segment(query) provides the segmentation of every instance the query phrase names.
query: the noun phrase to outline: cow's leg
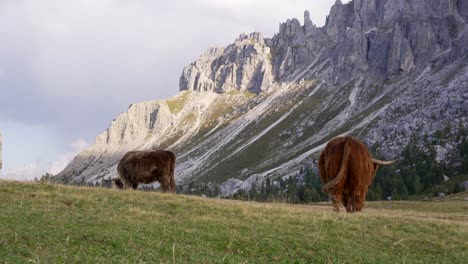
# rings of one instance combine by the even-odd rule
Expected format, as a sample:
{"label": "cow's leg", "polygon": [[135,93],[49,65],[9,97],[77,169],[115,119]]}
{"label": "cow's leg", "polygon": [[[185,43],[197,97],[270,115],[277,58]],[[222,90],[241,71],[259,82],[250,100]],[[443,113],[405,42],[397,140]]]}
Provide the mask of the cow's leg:
{"label": "cow's leg", "polygon": [[[123,190],[134,189],[134,185],[136,184],[132,183],[132,180],[126,178],[122,178]],[[136,185],[137,186],[138,186],[138,182]]]}
{"label": "cow's leg", "polygon": [[354,213],[356,209],[355,206],[355,201],[354,196],[350,196],[348,199],[348,206],[347,204],[346,209],[347,213]]}
{"label": "cow's leg", "polygon": [[365,197],[365,195],[356,195],[354,201],[355,210],[358,212],[361,211],[364,203]]}
{"label": "cow's leg", "polygon": [[171,170],[171,167],[167,167],[165,171],[164,169],[162,176],[162,180],[164,181],[163,191],[166,192],[170,192],[175,193],[176,191],[174,179],[173,170]]}
{"label": "cow's leg", "polygon": [[162,185],[162,191],[165,192],[170,192],[171,190],[170,185],[166,183],[160,185]]}
{"label": "cow's leg", "polygon": [[343,193],[342,196],[342,203],[346,210],[347,210],[347,209],[349,205],[349,197],[347,193]]}
{"label": "cow's leg", "polygon": [[353,196],[347,193],[343,195],[343,204],[345,207],[347,213],[351,213],[354,212],[354,205]]}
{"label": "cow's leg", "polygon": [[170,184],[170,180],[168,179],[167,175],[165,175],[163,174],[160,178],[159,183],[160,181],[162,191],[165,192],[167,192],[171,190]]}
{"label": "cow's leg", "polygon": [[176,193],[175,174],[174,176],[175,170],[175,160],[176,160],[175,156],[171,151],[172,156],[171,161],[171,163],[169,167],[169,174],[170,186],[170,190],[172,193]]}
{"label": "cow's leg", "polygon": [[123,182],[123,190],[126,190],[131,188],[132,186],[132,184],[125,180],[121,181]]}
{"label": "cow's leg", "polygon": [[131,187],[132,187],[133,190],[136,190],[138,187],[138,183],[133,183]]}
{"label": "cow's leg", "polygon": [[339,212],[339,207],[341,200],[341,195],[337,194],[330,194],[330,197],[332,201],[333,209],[335,212]]}

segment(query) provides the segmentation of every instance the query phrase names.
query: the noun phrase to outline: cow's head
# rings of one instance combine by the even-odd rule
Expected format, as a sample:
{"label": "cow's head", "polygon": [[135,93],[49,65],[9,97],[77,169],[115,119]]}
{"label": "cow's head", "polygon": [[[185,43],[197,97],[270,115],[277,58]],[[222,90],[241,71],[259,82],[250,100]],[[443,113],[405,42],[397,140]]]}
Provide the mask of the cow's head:
{"label": "cow's head", "polygon": [[121,179],[119,178],[116,178],[112,179],[112,184],[113,188],[123,189],[123,183]]}

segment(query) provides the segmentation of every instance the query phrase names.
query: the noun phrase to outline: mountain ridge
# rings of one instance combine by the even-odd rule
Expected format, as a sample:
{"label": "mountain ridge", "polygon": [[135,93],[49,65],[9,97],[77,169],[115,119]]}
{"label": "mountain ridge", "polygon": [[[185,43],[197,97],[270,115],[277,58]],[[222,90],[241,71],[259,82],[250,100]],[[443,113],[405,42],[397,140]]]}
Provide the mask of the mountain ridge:
{"label": "mountain ridge", "polygon": [[[271,177],[292,175],[333,137],[344,134],[356,135],[371,145],[378,143],[383,153],[390,157],[397,156],[408,142],[412,134],[434,136],[435,132],[445,127],[447,122],[467,124],[468,102],[468,54],[466,44],[468,40],[468,6],[460,1],[389,1],[355,0],[343,5],[340,0],[334,4],[323,28],[314,26],[306,10],[303,25],[296,19],[290,19],[280,25],[279,32],[271,38],[263,38],[261,33],[241,34],[234,43],[222,48],[211,48],[195,61],[184,68],[180,80],[180,93],[172,98],[131,105],[128,111],[118,116],[106,131],[97,137],[95,143],[77,156],[56,178],[65,181],[96,181],[117,176],[115,164],[126,151],[136,149],[168,148],[176,152],[178,159],[176,171],[178,184],[198,181],[222,183],[234,178],[246,183]],[[456,142],[449,142],[443,148],[450,152]]]}

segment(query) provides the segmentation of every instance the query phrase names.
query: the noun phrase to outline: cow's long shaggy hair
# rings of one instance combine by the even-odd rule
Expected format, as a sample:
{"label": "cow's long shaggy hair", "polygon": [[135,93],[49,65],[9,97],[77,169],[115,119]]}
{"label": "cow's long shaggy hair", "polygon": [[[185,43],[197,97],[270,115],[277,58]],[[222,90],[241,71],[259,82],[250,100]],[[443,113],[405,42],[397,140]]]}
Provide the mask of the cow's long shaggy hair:
{"label": "cow's long shaggy hair", "polygon": [[365,145],[357,139],[348,136],[346,137],[338,137],[330,141],[320,155],[319,164],[319,168],[320,176],[324,184],[323,191],[330,194],[335,212],[339,210],[339,203],[342,202],[345,207],[347,212],[352,212],[361,211],[364,203],[366,194],[377,171],[379,165],[387,165],[393,162],[381,161],[373,159]]}
{"label": "cow's long shaggy hair", "polygon": [[137,189],[139,183],[149,184],[157,180],[161,185],[161,187],[164,192],[176,192],[176,188],[174,176],[176,157],[174,153],[170,151],[160,150],[154,151],[131,151],[125,154],[119,163],[117,168],[120,178],[113,179],[113,185],[120,189]]}

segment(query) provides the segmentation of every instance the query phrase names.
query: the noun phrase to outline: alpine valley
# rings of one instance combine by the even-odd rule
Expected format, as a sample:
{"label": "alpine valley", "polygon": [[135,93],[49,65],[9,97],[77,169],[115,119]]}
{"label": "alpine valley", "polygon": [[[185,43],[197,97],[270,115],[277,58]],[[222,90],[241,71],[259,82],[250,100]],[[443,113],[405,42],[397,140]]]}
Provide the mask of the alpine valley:
{"label": "alpine valley", "polygon": [[132,104],[126,111],[113,120],[107,130],[96,137],[94,144],[82,151],[55,179],[66,183],[83,182],[95,183],[117,176],[116,165],[120,158],[129,150],[168,149],[177,154],[176,180],[178,185],[187,185],[192,182],[214,183],[221,186],[221,195],[229,195],[240,189],[248,190],[253,183],[297,174],[301,167],[317,158],[320,151],[329,140],[339,135],[349,134],[357,137],[374,147],[388,159],[397,158],[411,140],[432,142],[442,130],[447,136],[434,144],[438,160],[456,167],[460,160],[457,148],[462,139],[456,135],[461,126],[468,127],[468,0],[355,0],[345,4],[336,0],[323,27],[315,26],[306,10],[302,24],[298,19],[292,19],[280,24],[279,32],[271,38],[264,38],[260,33],[242,34],[231,44],[225,47],[210,48],[195,61],[183,69],[180,79],[180,93],[171,98]]}

